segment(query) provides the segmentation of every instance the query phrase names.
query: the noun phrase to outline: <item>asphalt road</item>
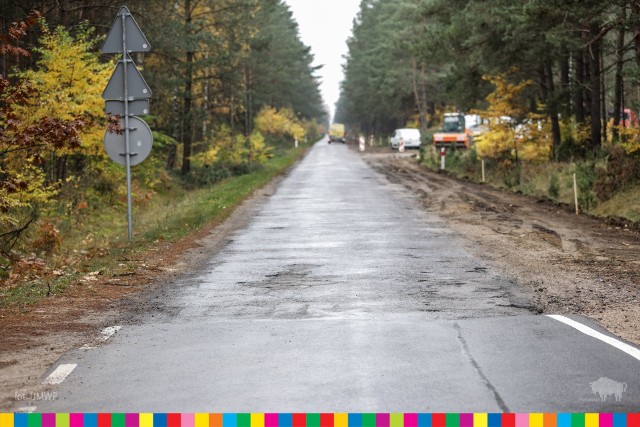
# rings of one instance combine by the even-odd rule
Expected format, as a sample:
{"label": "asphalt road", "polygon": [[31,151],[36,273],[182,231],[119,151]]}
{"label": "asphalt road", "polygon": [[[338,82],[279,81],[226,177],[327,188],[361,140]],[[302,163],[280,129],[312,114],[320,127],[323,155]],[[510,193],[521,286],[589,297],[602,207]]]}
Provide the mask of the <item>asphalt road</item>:
{"label": "asphalt road", "polygon": [[[586,333],[553,318],[534,314],[526,295],[519,293],[514,281],[496,274],[488,265],[465,250],[466,242],[447,228],[442,218],[423,210],[415,198],[400,185],[390,183],[366,165],[357,154],[346,147],[321,141],[257,210],[248,226],[236,232],[220,252],[212,255],[206,268],[165,286],[153,296],[156,309],[126,324],[101,347],[70,351],[43,376],[44,381],[63,364],[74,369],[52,388],[58,398],[38,403],[37,411],[183,411],[263,412],[472,411],[628,411],[640,408],[640,359],[633,356],[637,349],[610,339],[611,335],[582,317],[573,319],[589,327]],[[594,391],[609,395],[604,403]]]}

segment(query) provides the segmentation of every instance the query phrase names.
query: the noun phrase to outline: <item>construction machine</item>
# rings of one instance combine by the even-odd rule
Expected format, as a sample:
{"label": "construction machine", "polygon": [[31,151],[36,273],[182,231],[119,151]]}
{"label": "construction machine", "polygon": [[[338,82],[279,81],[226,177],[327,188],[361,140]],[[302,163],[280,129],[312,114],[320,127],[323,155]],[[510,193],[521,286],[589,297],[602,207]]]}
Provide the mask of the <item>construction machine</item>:
{"label": "construction machine", "polygon": [[471,134],[465,125],[465,115],[462,113],[445,113],[444,116],[443,126],[440,131],[433,135],[433,141],[435,146],[439,148],[443,147],[447,148],[451,147],[462,148],[468,148],[472,140]]}

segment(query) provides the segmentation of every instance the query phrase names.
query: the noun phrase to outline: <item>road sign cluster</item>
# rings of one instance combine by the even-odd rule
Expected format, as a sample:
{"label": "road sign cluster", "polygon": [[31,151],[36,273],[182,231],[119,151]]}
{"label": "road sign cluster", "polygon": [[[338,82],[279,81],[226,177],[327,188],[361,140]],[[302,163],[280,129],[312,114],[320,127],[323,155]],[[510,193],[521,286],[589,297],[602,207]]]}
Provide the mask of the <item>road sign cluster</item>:
{"label": "road sign cluster", "polygon": [[151,91],[129,54],[135,52],[148,52],[151,48],[150,44],[140,29],[127,7],[122,6],[111,27],[101,50],[103,54],[120,54],[121,56],[103,94],[105,102],[105,113],[120,116],[120,124],[124,132],[120,134],[107,131],[104,138],[105,149],[110,158],[117,163],[126,166],[129,237],[130,241],[132,237],[131,167],[140,163],[146,159],[151,152],[153,139],[149,126],[141,119],[135,116],[149,114],[149,100],[151,96]]}

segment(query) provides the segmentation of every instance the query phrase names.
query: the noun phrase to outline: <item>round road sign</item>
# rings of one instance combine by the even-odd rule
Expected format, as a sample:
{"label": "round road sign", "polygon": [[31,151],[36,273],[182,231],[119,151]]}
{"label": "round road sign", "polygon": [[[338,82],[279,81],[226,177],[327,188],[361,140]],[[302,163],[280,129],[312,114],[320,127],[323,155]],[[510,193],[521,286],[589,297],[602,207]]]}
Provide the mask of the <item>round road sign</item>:
{"label": "round road sign", "polygon": [[[129,118],[130,136],[131,167],[139,164],[148,157],[152,149],[153,137],[150,128],[144,121],[137,117],[133,116]],[[104,139],[105,150],[111,159],[115,162],[121,165],[126,165],[125,133],[120,134],[106,132]],[[121,127],[125,128],[124,119],[123,117],[120,122]]]}

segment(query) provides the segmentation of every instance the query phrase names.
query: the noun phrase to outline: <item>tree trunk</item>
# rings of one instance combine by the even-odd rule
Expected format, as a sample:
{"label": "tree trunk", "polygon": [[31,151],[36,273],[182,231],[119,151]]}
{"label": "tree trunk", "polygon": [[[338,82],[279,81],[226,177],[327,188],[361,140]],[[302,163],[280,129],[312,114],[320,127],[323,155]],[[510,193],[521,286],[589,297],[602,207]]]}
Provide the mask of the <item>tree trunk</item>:
{"label": "tree trunk", "polygon": [[417,110],[418,110],[420,130],[423,134],[427,132],[426,123],[425,119],[427,114],[426,101],[420,94],[420,89],[418,79],[418,73],[423,70],[418,70],[417,62],[414,56],[412,59],[412,78],[413,88],[416,106]]}
{"label": "tree trunk", "polygon": [[166,166],[168,170],[173,170],[175,166],[177,158],[178,153],[178,149],[177,145],[171,145],[168,151]]}
{"label": "tree trunk", "polygon": [[573,92],[574,94],[574,111],[576,122],[580,125],[586,121],[585,102],[585,70],[584,55],[583,51],[574,52],[575,70],[575,87]]}
{"label": "tree trunk", "polygon": [[245,88],[245,131],[246,135],[250,135],[252,131],[253,112],[252,103],[252,68],[249,60],[248,65],[244,66]]}
{"label": "tree trunk", "polygon": [[597,38],[600,32],[600,26],[597,24],[590,24],[589,29],[589,34],[592,39],[589,53],[590,85],[591,109],[590,107],[591,119],[591,147],[595,152],[601,145],[602,137],[601,114],[601,63],[600,59],[601,55],[600,51],[601,43]]}
{"label": "tree trunk", "polygon": [[552,137],[553,141],[552,146],[552,156],[557,162],[559,158],[559,149],[561,142],[561,131],[559,121],[557,103],[555,92],[555,85],[553,79],[553,72],[551,62],[547,60],[544,67],[544,75],[548,92],[547,109],[552,125]]}
{"label": "tree trunk", "polygon": [[[420,90],[421,88],[421,92],[422,106],[423,112],[420,117],[420,129],[422,134],[426,133],[428,129],[428,118],[429,112],[428,101],[427,88],[426,84],[422,84]],[[421,66],[421,72],[424,76],[425,71],[424,66]]]}
{"label": "tree trunk", "polygon": [[201,129],[202,133],[202,139],[206,140],[208,131],[209,113],[209,88],[210,84],[208,80],[204,83],[203,106],[202,111],[203,109],[202,125]]}
{"label": "tree trunk", "polygon": [[634,42],[636,63],[640,68],[640,0],[631,0],[631,15],[632,29]]}
{"label": "tree trunk", "polygon": [[[2,53],[0,63],[0,76],[7,77],[7,55]],[[4,14],[0,14],[0,34],[6,34],[8,27],[8,23],[6,18],[5,18]],[[4,1],[3,4],[4,7]]]}
{"label": "tree trunk", "polygon": [[56,1],[57,5],[58,5],[59,24],[63,26],[68,28],[70,22],[68,10],[69,7],[68,0],[60,0]]}
{"label": "tree trunk", "polygon": [[566,120],[571,114],[571,107],[570,84],[570,58],[571,56],[569,50],[565,49],[562,54],[562,57],[560,61],[560,73],[561,95],[561,100],[562,104],[561,109],[563,115],[563,119]]}
{"label": "tree trunk", "polygon": [[235,100],[233,95],[230,95],[230,105],[229,118],[230,128],[232,136],[236,134],[235,125],[235,117],[236,111],[235,104]]}
{"label": "tree trunk", "polygon": [[601,111],[602,140],[607,142],[607,119],[606,96],[606,88],[604,66],[604,55],[602,49],[600,49],[600,85],[601,91],[600,93]]}
{"label": "tree trunk", "polygon": [[183,118],[182,135],[183,151],[182,174],[187,174],[191,171],[190,162],[190,158],[192,154],[192,145],[193,139],[191,111],[192,107],[193,70],[194,53],[191,44],[191,0],[185,0],[185,26],[187,41],[186,66],[185,83],[185,88],[183,98]]}
{"label": "tree trunk", "polygon": [[[585,100],[585,112],[589,120],[591,116],[592,100],[591,94],[592,92],[592,88],[591,81],[592,77],[591,68],[591,63],[590,59],[591,52],[588,47],[584,52],[584,76],[585,88],[584,92]],[[585,35],[585,44],[588,43],[588,35]]]}
{"label": "tree trunk", "polygon": [[546,106],[546,110],[552,125],[552,137],[553,141],[552,146],[552,158],[557,160],[559,152],[559,148],[561,137],[557,108],[557,101],[555,98],[555,86],[553,80],[553,73],[551,64],[549,60],[545,60],[544,64],[541,64],[538,70],[541,99]]}
{"label": "tree trunk", "polygon": [[[613,120],[612,137],[614,142],[619,141],[619,132],[618,127],[621,122],[621,118],[624,108],[623,102],[624,82],[623,74],[625,33],[625,25],[620,25],[618,33],[616,51],[616,60],[614,98]],[[626,21],[626,5],[623,5],[621,9],[621,17],[623,21]]]}
{"label": "tree trunk", "polygon": [[65,181],[66,177],[67,167],[68,155],[64,154],[56,158],[55,170],[55,178],[57,182]]}
{"label": "tree trunk", "polygon": [[431,101],[427,102],[427,113],[429,118],[427,124],[427,128],[433,127],[436,113],[435,108],[436,110],[435,102]]}

